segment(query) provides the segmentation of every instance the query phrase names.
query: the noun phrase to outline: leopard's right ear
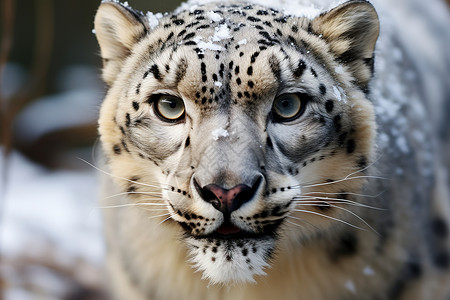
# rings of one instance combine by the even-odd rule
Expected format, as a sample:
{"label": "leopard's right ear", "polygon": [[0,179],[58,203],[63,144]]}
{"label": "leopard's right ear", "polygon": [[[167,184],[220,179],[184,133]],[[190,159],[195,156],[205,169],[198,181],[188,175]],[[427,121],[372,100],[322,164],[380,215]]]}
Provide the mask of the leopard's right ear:
{"label": "leopard's right ear", "polygon": [[94,29],[100,47],[103,64],[102,76],[104,81],[109,85],[113,83],[125,59],[129,55],[134,44],[144,37],[148,31],[148,24],[144,15],[140,12],[134,10],[130,7],[113,1],[109,2],[103,2],[100,6],[95,17]]}

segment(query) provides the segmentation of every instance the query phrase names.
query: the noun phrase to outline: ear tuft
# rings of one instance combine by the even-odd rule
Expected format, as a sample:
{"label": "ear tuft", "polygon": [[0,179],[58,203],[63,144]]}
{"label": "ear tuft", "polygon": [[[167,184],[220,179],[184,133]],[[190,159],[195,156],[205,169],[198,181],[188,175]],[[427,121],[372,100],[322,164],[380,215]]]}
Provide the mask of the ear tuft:
{"label": "ear tuft", "polygon": [[96,35],[100,48],[103,61],[103,79],[109,85],[111,85],[119,71],[125,58],[129,55],[134,44],[147,34],[148,30],[147,23],[142,13],[136,11],[129,7],[116,2],[103,2],[98,9],[95,19],[95,29]]}
{"label": "ear tuft", "polygon": [[368,1],[355,0],[357,1],[349,1],[319,16],[312,21],[312,29],[317,33],[322,34],[323,38],[329,43],[331,51],[335,54],[338,61],[347,65],[352,72],[357,81],[357,83],[362,89],[366,89],[373,72],[374,50],[379,33],[379,23],[378,16],[373,6]]}

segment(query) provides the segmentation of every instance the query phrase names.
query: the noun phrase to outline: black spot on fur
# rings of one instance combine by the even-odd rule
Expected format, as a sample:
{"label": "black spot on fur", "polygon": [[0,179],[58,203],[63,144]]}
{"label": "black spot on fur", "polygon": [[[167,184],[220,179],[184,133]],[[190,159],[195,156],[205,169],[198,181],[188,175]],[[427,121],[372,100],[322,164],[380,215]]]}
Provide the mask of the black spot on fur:
{"label": "black spot on fur", "polygon": [[139,110],[139,104],[137,102],[133,101],[132,104],[133,107],[135,111]]}
{"label": "black spot on fur", "polygon": [[195,36],[195,33],[193,32],[188,34],[184,37],[184,41],[185,40],[189,39]]}
{"label": "black spot on fur", "polygon": [[365,156],[361,156],[357,161],[357,166],[359,169],[363,169],[367,167],[367,158]]}
{"label": "black spot on fur", "polygon": [[[183,30],[180,32],[179,32],[177,36],[179,37],[185,34],[187,32],[185,29]],[[171,36],[170,34],[169,36]]]}
{"label": "black spot on fur", "polygon": [[336,262],[343,258],[351,256],[357,253],[358,247],[358,240],[356,234],[353,232],[346,232],[339,237],[337,241],[337,245],[330,253],[332,261]]}
{"label": "black spot on fur", "polygon": [[333,119],[334,127],[335,125],[336,132],[340,132],[342,128],[341,121],[341,117],[342,119],[341,115],[336,115]]}
{"label": "black spot on fur", "polygon": [[333,111],[334,107],[334,101],[332,100],[327,100],[325,103],[325,108],[328,113],[331,113]]}
{"label": "black spot on fur", "polygon": [[349,141],[348,139],[347,146],[347,153],[350,154],[354,152],[356,147],[356,143],[355,143],[354,139],[350,139]]}
{"label": "black spot on fur", "polygon": [[180,19],[176,19],[172,21],[175,25],[181,25],[185,23],[184,20]]}
{"label": "black spot on fur", "polygon": [[256,52],[252,54],[251,59],[251,63],[254,63],[256,59],[259,55],[259,52]]}
{"label": "black spot on fur", "polygon": [[282,17],[278,18],[275,18],[274,21],[278,23],[286,23],[287,21],[286,22],[286,17]]}
{"label": "black spot on fur", "polygon": [[267,137],[267,138],[266,142],[268,147],[271,148],[273,148],[273,144],[271,139],[269,138],[271,137]]}
{"label": "black spot on fur", "polygon": [[301,59],[298,63],[297,68],[294,70],[293,75],[297,78],[299,78],[303,73],[306,68],[306,63],[302,60]]}
{"label": "black spot on fur", "polygon": [[327,90],[324,84],[320,84],[319,87],[320,93],[323,95],[325,95],[327,91]]}
{"label": "black spot on fur", "polygon": [[132,184],[129,188],[128,186],[127,193],[132,193],[136,191],[138,189],[134,186]]}
{"label": "black spot on fur", "polygon": [[119,145],[117,144],[113,146],[113,151],[115,154],[120,155],[121,153],[121,149]]}
{"label": "black spot on fur", "polygon": [[126,119],[125,124],[128,128],[129,127],[131,123],[130,115],[128,112],[126,115]]}
{"label": "black spot on fur", "polygon": [[313,74],[313,76],[317,78],[318,77],[317,73],[314,68],[311,67],[310,69],[312,74]]}
{"label": "black spot on fur", "polygon": [[338,136],[338,143],[339,147],[343,147],[348,134],[348,132],[344,132]]}
{"label": "black spot on fur", "polygon": [[140,93],[141,83],[139,83],[136,87],[136,94],[139,94]]}
{"label": "black spot on fur", "polygon": [[201,71],[202,77],[202,81],[205,82],[207,81],[206,70],[206,65],[203,61],[201,64]]}
{"label": "black spot on fur", "polygon": [[190,144],[190,137],[187,137],[186,141],[185,142],[185,147],[188,147]]}
{"label": "black spot on fur", "polygon": [[375,60],[374,58],[376,57],[372,56],[371,58],[367,58],[363,59],[365,65],[369,67],[371,74],[374,74],[374,64]]}
{"label": "black spot on fur", "polygon": [[252,22],[259,22],[262,20],[260,19],[255,17],[249,16],[247,19]]}
{"label": "black spot on fur", "polygon": [[247,74],[251,76],[253,73],[253,67],[251,66],[249,66],[247,70]]}
{"label": "black spot on fur", "polygon": [[398,279],[394,283],[390,289],[388,295],[388,299],[400,299],[403,293],[406,289],[411,281],[418,279],[422,274],[422,269],[421,265],[417,262],[411,262],[406,263],[403,269],[398,276]]}
{"label": "black spot on fur", "polygon": [[126,151],[127,152],[129,153],[130,152],[126,143],[123,139],[121,142],[122,146]]}
{"label": "black spot on fur", "polygon": [[153,75],[156,78],[154,79],[160,80],[162,79],[161,76],[158,66],[155,63],[150,69],[150,71]]}

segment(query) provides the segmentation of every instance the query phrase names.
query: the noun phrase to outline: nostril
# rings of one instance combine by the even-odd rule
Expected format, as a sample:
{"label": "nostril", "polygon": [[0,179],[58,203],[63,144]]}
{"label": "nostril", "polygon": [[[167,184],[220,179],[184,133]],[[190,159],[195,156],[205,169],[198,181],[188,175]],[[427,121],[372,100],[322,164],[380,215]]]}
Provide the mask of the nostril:
{"label": "nostril", "polygon": [[236,196],[234,200],[236,208],[237,209],[241,207],[241,206],[249,201],[253,198],[262,182],[262,175],[261,177],[260,175],[251,188],[249,186],[247,189],[243,190],[238,194]]}

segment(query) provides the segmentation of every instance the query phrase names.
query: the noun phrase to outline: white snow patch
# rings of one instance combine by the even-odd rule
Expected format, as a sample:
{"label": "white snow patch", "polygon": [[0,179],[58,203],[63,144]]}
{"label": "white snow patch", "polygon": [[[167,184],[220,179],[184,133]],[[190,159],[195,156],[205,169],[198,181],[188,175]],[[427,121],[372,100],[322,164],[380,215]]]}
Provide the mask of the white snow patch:
{"label": "white snow patch", "polygon": [[216,81],[214,83],[215,86],[220,87],[222,86],[222,82]]}
{"label": "white snow patch", "polygon": [[208,18],[212,21],[215,22],[219,22],[223,19],[221,15],[213,11],[208,11],[207,14]]}
{"label": "white snow patch", "polygon": [[214,140],[218,140],[221,137],[228,137],[229,135],[228,131],[226,129],[220,128],[218,128],[212,131],[212,135]]}
{"label": "white snow patch", "polygon": [[[333,7],[337,5],[336,1],[331,1],[332,6],[329,1],[312,1],[317,3],[311,4],[309,3],[305,5],[304,1],[292,0],[280,0],[276,1],[270,0],[248,0],[247,3],[251,3],[260,5],[276,9],[282,11],[286,15],[305,16],[303,17],[313,18],[318,15],[323,11]],[[192,5],[201,5],[211,3],[216,1],[212,0],[190,0],[183,5],[177,10],[188,9]],[[338,2],[344,2],[341,0]]]}
{"label": "white snow patch", "polygon": [[228,27],[226,24],[223,24],[218,27],[215,28],[215,32],[213,38],[212,36],[212,41],[216,42],[219,41],[232,38],[232,36]]}
{"label": "white snow patch", "polygon": [[189,9],[189,10],[191,13],[195,11],[198,7],[198,5],[192,5]]}
{"label": "white snow patch", "polygon": [[202,42],[197,43],[199,49],[204,50],[222,51],[225,49],[222,46],[215,44],[212,42],[206,42],[200,41]]}
{"label": "white snow patch", "polygon": [[344,68],[340,65],[336,67],[335,68],[335,73],[339,74],[343,74],[345,73]]}
{"label": "white snow patch", "polygon": [[146,16],[149,25],[152,30],[158,26],[159,24],[159,19],[160,19],[164,16],[160,13],[154,14],[151,12],[147,12]]}
{"label": "white snow patch", "polygon": [[236,44],[240,45],[244,45],[247,44],[247,39],[243,39],[237,42],[239,43]]}
{"label": "white snow patch", "polygon": [[345,285],[346,289],[352,292],[352,293],[356,293],[356,289],[353,281],[351,280],[347,280],[345,283]]}
{"label": "white snow patch", "polygon": [[218,27],[215,28],[215,32],[213,36],[208,38],[208,42],[202,41],[203,37],[199,36],[197,36],[192,40],[197,43],[198,48],[203,51],[207,50],[218,51],[222,51],[226,49],[220,45],[213,43],[216,42],[220,42],[221,40],[228,39],[232,38],[232,36],[229,29],[226,24],[223,24]]}
{"label": "white snow patch", "polygon": [[363,274],[367,276],[371,276],[375,274],[375,272],[370,266],[366,266],[363,270]]}
{"label": "white snow patch", "polygon": [[346,96],[344,91],[341,87],[337,86],[334,86],[332,87],[334,96],[335,96],[338,101],[342,101],[346,102]]}

